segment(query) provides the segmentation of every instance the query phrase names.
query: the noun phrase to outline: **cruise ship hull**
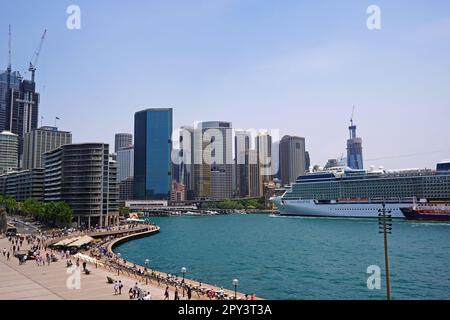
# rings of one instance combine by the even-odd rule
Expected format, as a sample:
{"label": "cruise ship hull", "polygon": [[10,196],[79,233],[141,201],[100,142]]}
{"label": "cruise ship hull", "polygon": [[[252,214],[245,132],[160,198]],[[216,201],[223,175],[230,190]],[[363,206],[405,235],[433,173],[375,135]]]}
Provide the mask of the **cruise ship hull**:
{"label": "cruise ship hull", "polygon": [[[314,200],[282,200],[281,197],[272,198],[272,200],[277,207],[281,215],[290,216],[328,217],[342,217],[365,218],[377,218],[379,213],[378,210],[382,208],[382,203],[378,202],[366,203],[357,202],[353,203],[319,203]],[[404,202],[398,203],[387,203],[386,205],[386,210],[390,210],[392,218],[404,218],[404,216],[400,209],[413,205],[411,203]]]}

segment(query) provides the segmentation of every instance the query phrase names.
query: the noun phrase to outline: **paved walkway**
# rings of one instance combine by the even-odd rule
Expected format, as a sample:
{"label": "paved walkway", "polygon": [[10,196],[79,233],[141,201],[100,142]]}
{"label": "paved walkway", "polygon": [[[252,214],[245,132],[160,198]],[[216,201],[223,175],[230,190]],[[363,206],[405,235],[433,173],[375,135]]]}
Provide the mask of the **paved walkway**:
{"label": "paved walkway", "polygon": [[[81,272],[80,289],[71,289],[67,288],[67,280],[71,275],[67,274],[66,263],[65,259],[50,264],[50,266],[37,266],[34,260],[27,261],[25,265],[19,265],[17,258],[11,256],[8,262],[1,252],[0,257],[0,300],[12,300],[27,299],[34,300],[39,299],[54,300],[58,299],[71,300],[129,300],[128,294],[128,290],[133,287],[137,280],[110,272],[102,268],[97,268],[93,265],[88,264],[87,268],[92,272],[88,276]],[[164,299],[164,293],[165,287],[162,283],[160,287],[154,281],[150,286],[138,281],[139,287],[145,291],[150,292],[153,300]],[[122,291],[122,295],[114,295],[113,285],[106,282],[107,275],[116,280],[121,280],[124,285]],[[6,238],[0,239],[0,252],[4,248],[9,249],[11,245]],[[193,293],[192,299],[198,299],[197,293]],[[172,300],[174,296],[173,291],[170,291],[170,299]],[[179,290],[180,295],[180,299],[188,299],[182,297],[182,290]],[[24,244],[22,250],[28,249],[28,246]],[[75,258],[71,260],[75,263]]]}

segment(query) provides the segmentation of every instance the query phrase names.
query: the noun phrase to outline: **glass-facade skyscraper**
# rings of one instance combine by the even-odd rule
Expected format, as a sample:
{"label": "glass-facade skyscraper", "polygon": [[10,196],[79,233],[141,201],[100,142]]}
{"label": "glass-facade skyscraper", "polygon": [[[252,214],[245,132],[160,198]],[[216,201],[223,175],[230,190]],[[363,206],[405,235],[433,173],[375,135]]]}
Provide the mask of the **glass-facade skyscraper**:
{"label": "glass-facade skyscraper", "polygon": [[140,111],[135,113],[135,117],[134,136],[135,140],[134,149],[134,198],[139,200],[150,199],[169,199],[170,195],[172,175],[171,170],[171,163],[172,142],[171,138],[172,132],[172,121],[173,117],[171,108],[157,108]]}

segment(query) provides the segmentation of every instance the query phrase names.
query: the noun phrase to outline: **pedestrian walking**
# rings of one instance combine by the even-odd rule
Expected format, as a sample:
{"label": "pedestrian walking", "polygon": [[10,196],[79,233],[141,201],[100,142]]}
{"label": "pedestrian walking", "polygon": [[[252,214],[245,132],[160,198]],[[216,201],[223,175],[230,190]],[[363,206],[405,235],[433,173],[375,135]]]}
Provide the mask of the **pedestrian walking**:
{"label": "pedestrian walking", "polygon": [[123,287],[123,285],[121,281],[122,280],[119,280],[119,284],[118,289],[119,291],[119,295],[121,295],[121,291]]}
{"label": "pedestrian walking", "polygon": [[167,285],[165,291],[164,296],[165,296],[164,300],[169,300],[169,288]]}

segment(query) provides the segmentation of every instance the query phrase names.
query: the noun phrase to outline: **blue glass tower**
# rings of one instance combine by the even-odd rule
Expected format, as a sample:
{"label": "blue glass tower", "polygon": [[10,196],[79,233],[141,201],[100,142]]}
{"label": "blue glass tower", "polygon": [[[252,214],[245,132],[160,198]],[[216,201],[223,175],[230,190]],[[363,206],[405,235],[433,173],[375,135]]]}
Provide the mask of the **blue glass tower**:
{"label": "blue glass tower", "polygon": [[171,161],[172,143],[171,139],[172,131],[172,108],[159,108],[157,109],[149,109],[141,111],[135,113],[135,123],[134,134],[135,138],[134,151],[134,198],[139,200],[148,199],[150,200],[155,199],[159,200],[164,199],[169,199],[170,195],[172,175],[171,170]]}

